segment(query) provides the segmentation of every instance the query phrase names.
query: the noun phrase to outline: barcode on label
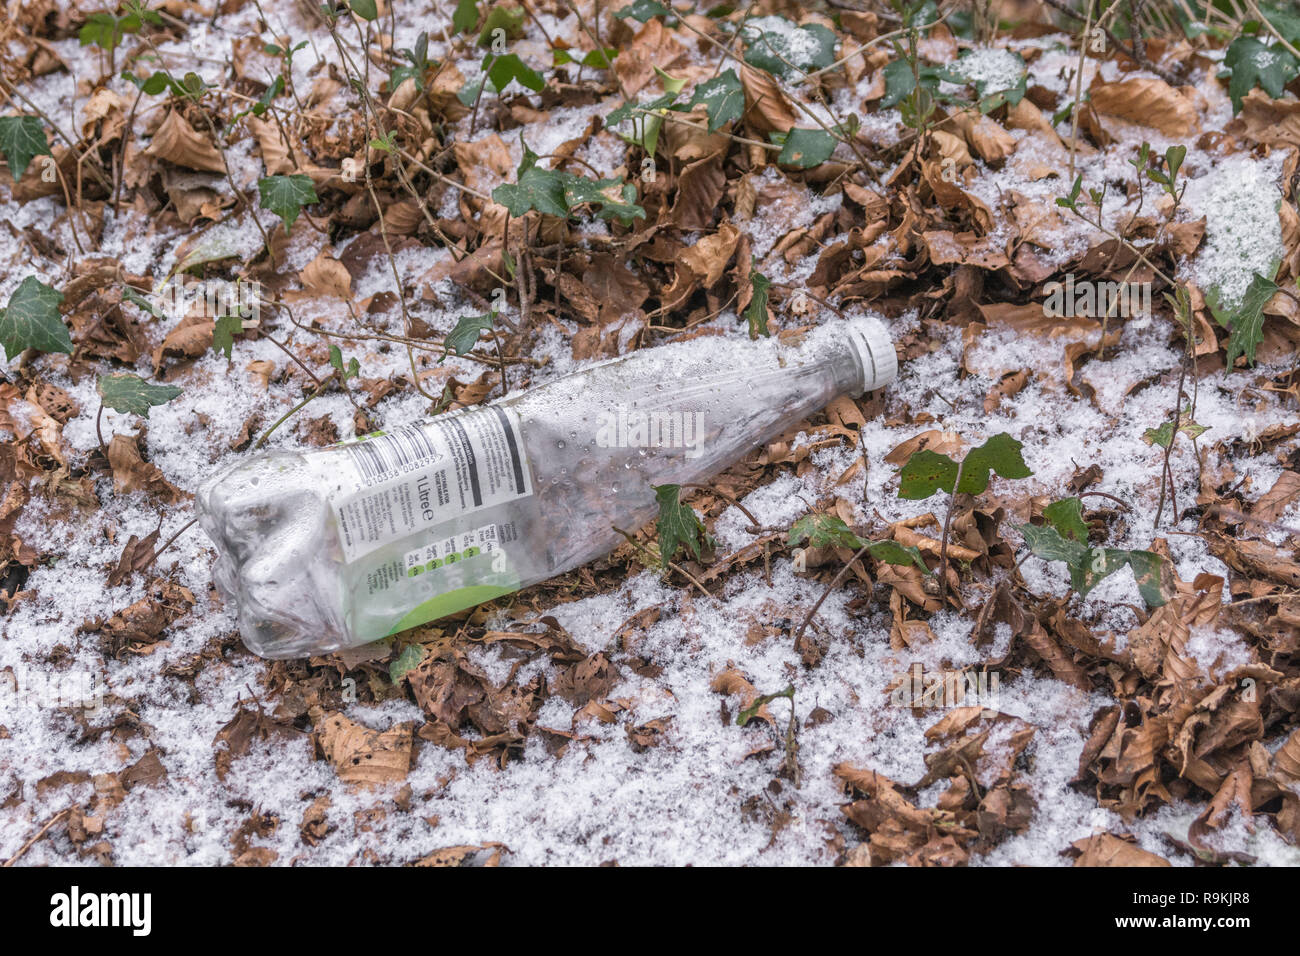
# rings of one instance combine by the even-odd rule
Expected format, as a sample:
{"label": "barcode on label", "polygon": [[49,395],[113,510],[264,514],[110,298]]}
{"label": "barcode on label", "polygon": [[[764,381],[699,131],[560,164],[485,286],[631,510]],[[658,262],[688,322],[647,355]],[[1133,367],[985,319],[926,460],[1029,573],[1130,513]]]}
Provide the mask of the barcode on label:
{"label": "barcode on label", "polygon": [[410,425],[345,446],[366,484],[372,484],[415,465],[431,461],[439,457],[439,452],[421,425]]}

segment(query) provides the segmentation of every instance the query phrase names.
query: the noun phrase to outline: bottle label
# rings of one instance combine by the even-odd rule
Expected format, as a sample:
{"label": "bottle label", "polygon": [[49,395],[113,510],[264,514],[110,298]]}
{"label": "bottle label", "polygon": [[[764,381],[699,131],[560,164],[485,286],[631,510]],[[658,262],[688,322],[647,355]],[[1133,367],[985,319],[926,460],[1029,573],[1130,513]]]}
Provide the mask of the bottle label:
{"label": "bottle label", "polygon": [[[334,496],[331,500],[346,561],[350,563],[392,541],[532,494],[531,479],[526,465],[517,415],[508,408],[490,406],[388,431],[343,445],[358,477],[351,490]],[[431,554],[422,564],[459,554],[477,542],[461,545],[460,538],[486,530],[468,528],[454,538],[430,544],[448,552]]]}

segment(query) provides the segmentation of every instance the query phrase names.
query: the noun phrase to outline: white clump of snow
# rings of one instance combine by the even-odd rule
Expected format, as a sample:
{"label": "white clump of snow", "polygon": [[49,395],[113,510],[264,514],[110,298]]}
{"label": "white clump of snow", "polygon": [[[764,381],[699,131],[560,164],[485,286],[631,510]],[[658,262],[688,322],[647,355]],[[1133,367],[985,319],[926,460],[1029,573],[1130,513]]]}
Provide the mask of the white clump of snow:
{"label": "white clump of snow", "polygon": [[995,93],[1008,90],[1016,86],[1025,72],[1025,65],[1020,56],[1010,50],[996,47],[986,47],[977,49],[951,63],[951,71],[961,75],[970,83],[979,84],[986,93]]}
{"label": "white clump of snow", "polygon": [[1207,293],[1216,290],[1220,303],[1230,307],[1240,304],[1255,274],[1272,279],[1277,263],[1285,252],[1278,211],[1282,196],[1277,184],[1280,173],[1280,154],[1264,161],[1248,156],[1235,156],[1224,160],[1214,169],[1188,183],[1184,202],[1193,215],[1207,218],[1204,244],[1192,262],[1193,275],[1201,289]]}

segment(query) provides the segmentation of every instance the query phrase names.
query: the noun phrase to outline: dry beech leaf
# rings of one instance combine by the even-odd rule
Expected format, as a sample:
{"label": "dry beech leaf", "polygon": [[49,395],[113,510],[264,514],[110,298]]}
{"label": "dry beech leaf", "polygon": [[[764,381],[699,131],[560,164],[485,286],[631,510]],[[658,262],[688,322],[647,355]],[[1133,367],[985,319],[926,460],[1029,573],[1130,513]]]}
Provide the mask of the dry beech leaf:
{"label": "dry beech leaf", "polygon": [[323,250],[300,272],[300,277],[307,291],[317,295],[332,296],[343,299],[351,298],[351,276],[346,268],[341,262]]}
{"label": "dry beech leaf", "polygon": [[161,496],[165,500],[173,502],[183,499],[184,493],[167,481],[157,466],[143,460],[136,440],[125,435],[115,434],[108,445],[107,453],[113,476],[114,490],[119,493],[144,491]]}
{"label": "dry beech leaf", "polygon": [[1100,833],[1073,843],[1072,847],[1080,854],[1073,864],[1077,867],[1167,867],[1171,865],[1168,861],[1133,844],[1109,833]]}
{"label": "dry beech leaf", "polygon": [[216,173],[225,173],[225,167],[221,155],[208,137],[198,132],[175,110],[171,110],[154,134],[146,154],[193,170]]}
{"label": "dry beech leaf", "polygon": [[365,786],[376,786],[403,780],[409,772],[413,747],[413,726],[409,723],[400,724],[386,731],[376,731],[352,721],[341,714],[335,713],[326,718],[319,730],[320,746],[326,757],[334,766],[341,780],[349,784]]}
{"label": "dry beech leaf", "polygon": [[1152,126],[1169,137],[1184,137],[1194,135],[1200,128],[1195,107],[1191,100],[1163,80],[1156,78],[1131,78],[1117,82],[1093,83],[1089,90],[1091,106],[1099,114],[1113,116],[1143,126]]}

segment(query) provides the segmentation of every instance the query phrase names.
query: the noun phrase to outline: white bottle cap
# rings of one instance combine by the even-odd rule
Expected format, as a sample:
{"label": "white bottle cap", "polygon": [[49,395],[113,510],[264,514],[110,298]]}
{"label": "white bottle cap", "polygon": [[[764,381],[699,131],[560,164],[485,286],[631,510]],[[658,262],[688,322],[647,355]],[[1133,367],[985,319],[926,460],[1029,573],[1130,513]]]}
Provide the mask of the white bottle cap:
{"label": "white bottle cap", "polygon": [[872,316],[850,317],[846,322],[849,340],[860,362],[863,372],[861,394],[886,386],[897,377],[897,357],[891,336],[881,319]]}

